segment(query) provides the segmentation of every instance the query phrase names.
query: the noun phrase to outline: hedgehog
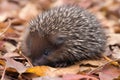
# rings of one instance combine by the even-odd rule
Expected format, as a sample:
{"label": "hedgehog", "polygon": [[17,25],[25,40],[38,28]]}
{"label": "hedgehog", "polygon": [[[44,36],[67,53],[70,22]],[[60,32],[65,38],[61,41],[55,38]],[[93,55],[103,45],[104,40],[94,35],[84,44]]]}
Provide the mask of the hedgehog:
{"label": "hedgehog", "polygon": [[22,43],[22,50],[25,55],[30,59],[34,66],[35,65],[45,65],[53,67],[65,67],[73,64],[79,61],[88,60],[99,59],[102,57],[106,47],[106,37],[105,32],[97,18],[91,13],[84,9],[78,6],[68,5],[64,5],[62,6],[56,7],[43,12],[37,16],[29,22],[29,25],[26,30],[25,33],[24,39]]}

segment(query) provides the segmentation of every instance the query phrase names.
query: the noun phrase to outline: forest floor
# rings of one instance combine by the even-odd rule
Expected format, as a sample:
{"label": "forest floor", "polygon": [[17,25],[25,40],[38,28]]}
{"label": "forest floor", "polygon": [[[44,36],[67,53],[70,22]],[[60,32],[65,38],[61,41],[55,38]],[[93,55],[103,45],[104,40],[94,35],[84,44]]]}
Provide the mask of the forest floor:
{"label": "forest floor", "polygon": [[[0,79],[3,80],[53,80],[120,80],[120,0],[0,0]],[[26,29],[30,20],[37,15],[49,9],[58,6],[65,5],[68,4],[76,4],[86,9],[95,15],[100,21],[102,25],[102,26],[105,30],[106,34],[108,37],[107,47],[104,58],[100,60],[88,60],[77,63],[74,65],[68,67],[62,68],[55,68],[47,66],[34,66],[34,68],[28,59],[28,58],[23,55],[20,48],[21,46],[21,42],[23,39],[24,32]]]}

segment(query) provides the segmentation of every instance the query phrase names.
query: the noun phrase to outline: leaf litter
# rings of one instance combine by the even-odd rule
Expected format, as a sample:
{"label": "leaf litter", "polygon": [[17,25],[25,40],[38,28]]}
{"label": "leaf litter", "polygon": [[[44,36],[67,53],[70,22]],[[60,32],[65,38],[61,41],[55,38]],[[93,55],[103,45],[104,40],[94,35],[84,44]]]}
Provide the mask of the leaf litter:
{"label": "leaf litter", "polygon": [[[120,1],[118,0],[99,0],[101,1],[95,0],[0,0],[0,79],[3,80],[32,80],[30,79],[37,80],[87,80],[120,80],[120,29]],[[54,68],[47,66],[34,66],[34,68],[28,58],[24,56],[21,52],[19,43],[22,41],[25,28],[27,27],[27,24],[31,18],[32,18],[44,11],[57,6],[63,5],[67,4],[76,4],[82,7],[87,9],[96,15],[101,22],[101,23],[106,31],[106,33],[108,37],[108,45],[105,53],[105,57],[100,60],[93,61],[93,60],[79,62],[69,67],[63,68]]]}

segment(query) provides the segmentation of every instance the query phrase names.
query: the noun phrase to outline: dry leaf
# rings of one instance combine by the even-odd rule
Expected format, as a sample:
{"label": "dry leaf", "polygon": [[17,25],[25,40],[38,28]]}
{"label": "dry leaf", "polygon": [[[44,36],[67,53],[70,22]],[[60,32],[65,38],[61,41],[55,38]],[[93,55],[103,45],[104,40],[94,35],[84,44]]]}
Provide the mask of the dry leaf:
{"label": "dry leaf", "polygon": [[1,13],[0,16],[0,22],[2,22],[7,19],[7,13]]}
{"label": "dry leaf", "polygon": [[96,68],[101,66],[105,64],[106,62],[107,64],[107,61],[100,59],[102,60],[87,60],[80,62],[80,72],[88,72],[96,69]]}
{"label": "dry leaf", "polygon": [[77,75],[73,74],[75,75],[71,74],[67,74],[69,75],[63,75],[63,80],[100,80],[96,78],[91,76],[85,75]]}
{"label": "dry leaf", "polygon": [[[65,74],[77,74],[80,70],[80,69],[79,65],[73,65],[68,67],[62,68],[54,68],[50,71],[48,72],[48,76],[53,76],[51,77],[59,76]],[[52,74],[51,75],[51,73],[52,73]]]}
{"label": "dry leaf", "polygon": [[4,45],[4,47],[8,53],[11,52],[15,51],[16,50],[16,46],[12,45],[11,43],[5,42]]}
{"label": "dry leaf", "polygon": [[100,80],[113,80],[113,79],[118,77],[120,74],[120,68],[116,67],[112,65],[107,65],[105,66],[103,67],[105,68],[101,68],[103,69],[99,72],[99,76]]}
{"label": "dry leaf", "polygon": [[36,67],[29,68],[25,71],[28,73],[33,73],[39,76],[43,76],[47,75],[47,72],[50,71],[50,67],[46,66],[34,66]]}
{"label": "dry leaf", "polygon": [[33,78],[33,80],[64,80],[62,78],[56,77],[43,76],[44,77]]}
{"label": "dry leaf", "polygon": [[27,68],[21,63],[16,61],[11,58],[8,57],[4,59],[6,59],[6,65],[9,69],[9,67],[12,68],[16,69],[19,73],[21,73],[25,72]]}
{"label": "dry leaf", "polygon": [[0,58],[0,65],[5,66],[5,59]]}
{"label": "dry leaf", "polygon": [[31,3],[29,3],[22,9],[21,10],[19,14],[19,18],[23,19],[24,20],[29,20],[38,14],[38,11],[35,5]]}

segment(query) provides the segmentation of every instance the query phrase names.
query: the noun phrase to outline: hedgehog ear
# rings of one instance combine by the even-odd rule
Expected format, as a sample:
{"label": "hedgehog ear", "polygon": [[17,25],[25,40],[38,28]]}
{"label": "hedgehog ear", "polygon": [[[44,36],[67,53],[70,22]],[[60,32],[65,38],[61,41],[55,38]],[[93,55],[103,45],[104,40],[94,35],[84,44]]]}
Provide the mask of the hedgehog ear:
{"label": "hedgehog ear", "polygon": [[65,42],[66,38],[66,36],[65,35],[57,34],[53,36],[52,39],[52,43],[57,46],[61,45]]}

